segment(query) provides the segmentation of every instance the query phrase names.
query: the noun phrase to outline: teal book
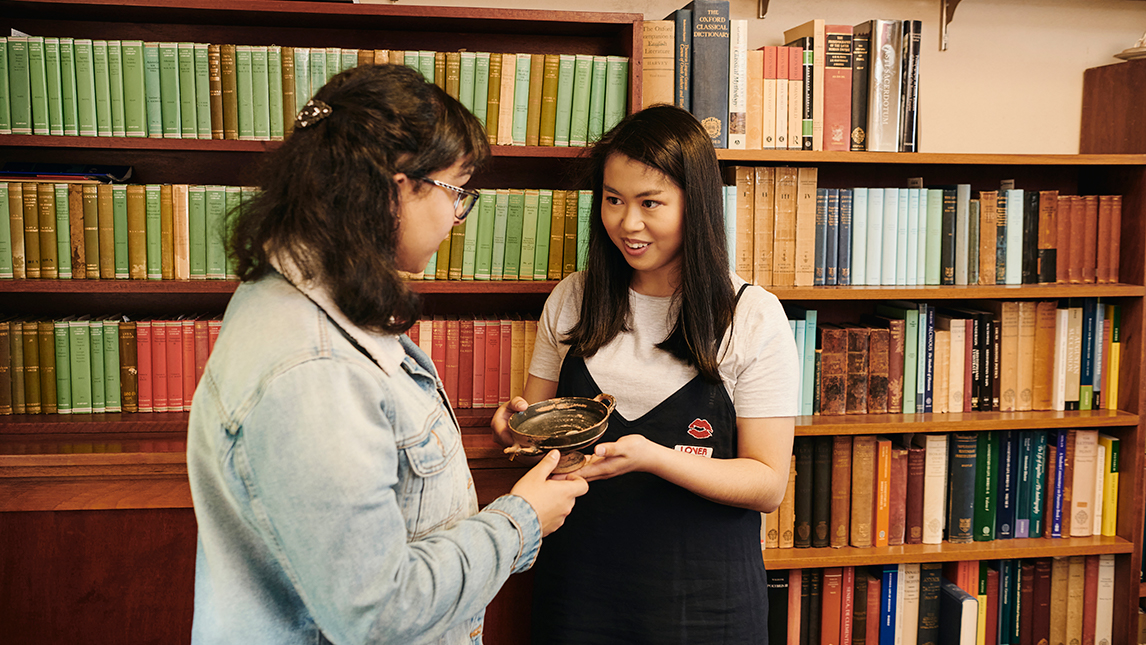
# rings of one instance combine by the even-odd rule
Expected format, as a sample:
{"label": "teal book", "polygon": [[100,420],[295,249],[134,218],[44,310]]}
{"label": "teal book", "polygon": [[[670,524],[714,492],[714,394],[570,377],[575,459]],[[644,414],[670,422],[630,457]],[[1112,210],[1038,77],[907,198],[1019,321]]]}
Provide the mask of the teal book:
{"label": "teal book", "polygon": [[1017,470],[1018,484],[1015,505],[1014,538],[1025,538],[1030,537],[1029,533],[1034,469],[1032,463],[1034,451],[1034,438],[1031,430],[1022,430],[1015,433],[1018,438],[1018,466]]}
{"label": "teal book", "polygon": [[577,236],[576,271],[584,270],[587,261],[589,234],[589,227],[592,210],[592,190],[581,190],[576,192],[578,196],[577,215]]}
{"label": "teal book", "polygon": [[417,51],[417,60],[418,68],[427,82],[432,83],[436,82],[434,58],[435,51],[423,50]]}
{"label": "teal book", "polygon": [[588,140],[589,110],[594,61],[594,56],[583,54],[575,55],[570,121],[569,146],[582,147],[587,145]]}
{"label": "teal book", "polygon": [[[511,129],[513,145],[525,145],[528,123],[528,111],[531,64],[531,54],[517,54],[516,59],[513,104],[513,116]],[[537,79],[539,83],[542,79]]]}
{"label": "teal book", "polygon": [[236,88],[238,111],[238,131],[240,140],[255,140],[255,118],[254,85],[252,46],[246,45],[236,45]]}
{"label": "teal book", "polygon": [[300,112],[312,95],[310,88],[310,49],[303,47],[295,47],[294,51],[295,95],[295,112]]}
{"label": "teal book", "polygon": [[0,181],[0,279],[10,279],[14,277],[12,250],[11,225],[9,209],[9,195],[7,182]]}
{"label": "teal book", "polygon": [[522,239],[525,214],[525,190],[519,189],[509,189],[505,239],[505,250],[502,275],[504,280],[518,280],[522,251]]}
{"label": "teal book", "polygon": [[250,46],[251,104],[253,119],[253,136],[255,140],[265,141],[270,139],[270,105],[267,48],[266,46]]}
{"label": "teal book", "polygon": [[116,279],[130,279],[130,274],[128,231],[127,198],[127,184],[113,184],[112,189],[114,260],[114,275]]}
{"label": "teal book", "polygon": [[475,71],[475,53],[463,51],[460,55],[459,84],[459,94],[458,99],[466,109],[473,113],[475,105],[474,100]]}
{"label": "teal book", "polygon": [[271,140],[282,140],[284,136],[282,61],[281,46],[267,46],[267,82],[269,102],[269,134]]}
{"label": "teal book", "polygon": [[101,137],[108,137],[113,136],[111,106],[110,78],[108,56],[108,40],[93,40],[93,47],[92,66],[94,77],[95,100],[97,133]]}
{"label": "teal book", "polygon": [[67,321],[59,320],[53,322],[54,341],[56,368],[55,372],[56,378],[57,410],[59,414],[72,414],[70,361],[69,342],[69,325]]}
{"label": "teal book", "polygon": [[33,135],[32,120],[31,83],[28,52],[28,38],[23,36],[9,36],[7,40],[7,56],[8,92],[11,134]]}
{"label": "teal book", "polygon": [[[64,136],[60,55],[60,38],[49,37],[44,39],[44,55],[46,78],[46,90],[48,102],[48,111],[49,133],[54,136]],[[0,102],[4,102],[6,110],[7,101],[5,96]]]}
{"label": "teal book", "polygon": [[75,53],[74,38],[61,37],[60,42],[59,54],[60,62],[61,100],[64,136],[79,136],[77,117]]}
{"label": "teal book", "polygon": [[77,124],[79,136],[97,137],[96,84],[93,57],[93,41],[89,39],[75,39],[74,44],[75,68],[77,83],[76,103],[77,111]]}
{"label": "teal book", "polygon": [[569,54],[560,54],[559,59],[559,71],[556,102],[556,116],[554,136],[554,145],[558,147],[568,147],[570,143],[570,133],[576,61],[576,56]]}
{"label": "teal book", "polygon": [[341,50],[339,72],[344,71],[353,67],[357,66],[358,53],[358,49],[347,49],[345,48]]}
{"label": "teal book", "polygon": [[[629,59],[621,56],[608,56],[607,60],[604,117],[603,128],[605,132],[611,130],[624,116],[626,112],[628,93]],[[728,65],[728,56],[726,55],[724,64]],[[727,110],[725,110],[725,119],[727,122]],[[727,90],[724,94],[727,103]],[[725,132],[725,140],[728,134]]]}
{"label": "teal book", "polygon": [[126,137],[125,89],[124,84],[122,49],[122,43],[118,40],[110,40],[107,45],[110,111],[112,135],[118,137]]}
{"label": "teal book", "polygon": [[326,50],[323,48],[311,48],[309,57],[310,61],[309,69],[310,93],[311,98],[326,84]]}
{"label": "teal book", "polygon": [[996,497],[998,489],[999,448],[998,434],[993,432],[981,432],[977,434],[976,457],[976,473],[973,536],[974,541],[991,541],[995,540]]}
{"label": "teal book", "polygon": [[29,80],[32,118],[32,129],[34,135],[50,135],[50,130],[48,112],[48,102],[44,47],[44,37],[30,36],[27,41]]}
{"label": "teal book", "polygon": [[103,330],[104,386],[104,396],[106,412],[122,412],[122,398],[120,376],[119,337],[119,326],[117,321],[113,320],[102,321]]}
{"label": "teal book", "polygon": [[182,138],[182,123],[179,75],[178,44],[173,42],[159,43],[159,71],[163,137],[174,139]]}
{"label": "teal book", "polygon": [[147,101],[145,75],[145,67],[142,41],[130,40],[121,42],[125,136],[135,138],[147,137]]}
{"label": "teal book", "polygon": [[[57,254],[57,260],[58,278],[63,279],[72,279],[70,233],[70,224],[68,190],[68,183],[55,183],[54,188],[54,194],[56,222]],[[77,270],[84,271],[85,267],[81,267]]]}
{"label": "teal book", "polygon": [[84,320],[72,320],[68,322],[69,351],[71,384],[70,389],[72,414],[92,414],[91,357],[89,335],[89,322]]}
{"label": "teal book", "polygon": [[526,189],[524,193],[519,261],[518,262],[518,280],[533,280],[534,264],[536,249],[539,193],[538,189]]}
{"label": "teal book", "polygon": [[588,127],[587,136],[589,144],[594,142],[604,134],[604,124],[606,97],[607,73],[608,61],[606,56],[593,56],[588,112]]}
{"label": "teal book", "polygon": [[491,280],[502,280],[505,272],[504,266],[509,205],[509,189],[497,189],[496,194],[491,266]]}
{"label": "teal book", "polygon": [[422,279],[427,280],[436,280],[436,272],[438,256],[436,251],[431,257],[422,273]]}
{"label": "teal book", "polygon": [[103,352],[104,346],[102,322],[97,320],[89,323],[88,329],[91,372],[91,389],[92,413],[106,413],[104,394],[104,361]]}
{"label": "teal book", "polygon": [[146,100],[146,112],[147,134],[149,138],[164,138],[162,94],[160,67],[160,53],[159,42],[145,42],[143,46],[144,62],[144,85]]}
{"label": "teal book", "polygon": [[475,265],[474,280],[487,281],[491,279],[491,268],[493,249],[493,236],[497,190],[481,189],[477,208],[479,216],[477,229],[477,242],[475,256]]}
{"label": "teal book", "polygon": [[1029,537],[1034,538],[1042,538],[1046,532],[1044,513],[1046,502],[1046,481],[1048,449],[1047,445],[1048,439],[1046,430],[1032,430],[1034,443],[1033,449],[1032,464],[1033,471],[1032,477]]}
{"label": "teal book", "polygon": [[199,185],[191,185],[188,189],[188,216],[189,274],[191,279],[197,280],[207,279],[207,248],[206,239],[207,235],[206,212],[206,187]]}
{"label": "teal book", "polygon": [[194,43],[194,75],[195,79],[194,88],[197,139],[211,139],[210,88],[209,47],[208,43]]}
{"label": "teal book", "polygon": [[335,47],[331,47],[326,49],[326,72],[325,79],[327,83],[342,70],[342,52],[341,48]]}
{"label": "teal book", "polygon": [[[927,226],[925,252],[925,266],[924,285],[939,285],[941,276],[942,209],[943,197],[943,190],[939,188],[925,189],[927,193],[927,209],[926,216]],[[925,216],[921,213],[921,219]]]}
{"label": "teal book", "polygon": [[473,106],[472,111],[484,128],[486,124],[488,105],[490,52],[478,52],[475,54],[474,73]]}
{"label": "teal book", "polygon": [[551,230],[553,191],[549,189],[540,189],[538,199],[535,249],[533,265],[534,269],[532,277],[533,280],[546,280],[549,266],[549,250]]}
{"label": "teal book", "polygon": [[480,201],[479,197],[479,205],[472,210],[464,223],[465,229],[463,241],[461,280],[475,280],[477,242],[478,234],[481,224],[480,220],[481,216]]}
{"label": "teal book", "polygon": [[11,114],[9,92],[8,53],[7,37],[0,36],[0,134],[11,134]]}
{"label": "teal book", "polygon": [[158,280],[162,279],[161,251],[162,247],[161,228],[161,189],[159,184],[148,184],[145,188],[145,227],[147,280]]}
{"label": "teal book", "polygon": [[224,225],[226,214],[226,207],[225,186],[206,186],[205,190],[206,258],[206,279],[224,279],[226,270],[225,261]]}

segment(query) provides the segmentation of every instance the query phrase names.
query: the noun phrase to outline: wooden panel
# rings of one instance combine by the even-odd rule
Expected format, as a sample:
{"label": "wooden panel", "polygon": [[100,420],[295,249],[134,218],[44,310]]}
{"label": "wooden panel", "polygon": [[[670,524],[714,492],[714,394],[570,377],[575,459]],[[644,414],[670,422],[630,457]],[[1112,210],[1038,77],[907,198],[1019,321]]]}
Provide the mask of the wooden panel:
{"label": "wooden panel", "polygon": [[1080,153],[1146,153],[1146,113],[1141,109],[1146,102],[1146,60],[1137,60],[1117,63],[1088,69],[1084,72],[1080,136]]}

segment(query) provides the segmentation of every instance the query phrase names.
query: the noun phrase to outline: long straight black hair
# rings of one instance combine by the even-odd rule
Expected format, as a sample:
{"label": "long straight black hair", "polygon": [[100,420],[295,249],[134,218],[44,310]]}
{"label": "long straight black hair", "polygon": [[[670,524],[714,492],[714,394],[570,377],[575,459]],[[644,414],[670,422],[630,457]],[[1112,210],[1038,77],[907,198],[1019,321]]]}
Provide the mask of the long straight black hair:
{"label": "long straight black hair", "polygon": [[589,357],[629,327],[629,287],[634,272],[602,226],[601,207],[605,164],[613,155],[622,155],[660,172],[684,191],[680,285],[675,295],[680,311],[669,335],[656,346],[695,367],[706,381],[720,382],[718,349],[722,336],[731,323],[735,301],[729,269],[724,222],[723,189],[716,154],[708,134],[688,111],[669,105],[657,105],[628,116],[600,139],[588,154],[586,172],[594,194],[584,286],[579,321],[569,330],[566,342],[576,356]]}

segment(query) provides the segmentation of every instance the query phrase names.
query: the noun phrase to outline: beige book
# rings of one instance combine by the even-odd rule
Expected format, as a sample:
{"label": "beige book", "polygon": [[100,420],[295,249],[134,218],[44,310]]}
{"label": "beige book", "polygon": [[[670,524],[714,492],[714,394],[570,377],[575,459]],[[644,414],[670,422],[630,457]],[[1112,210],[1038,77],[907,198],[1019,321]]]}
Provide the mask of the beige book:
{"label": "beige book", "polygon": [[1050,645],[1066,645],[1067,612],[1068,594],[1068,582],[1070,571],[1070,560],[1066,557],[1054,557],[1052,561],[1051,578],[1050,623]]}
{"label": "beige book", "polygon": [[1085,597],[1085,556],[1070,556],[1068,567],[1065,640],[1068,645],[1083,643],[1083,621],[1084,603],[1089,602]]}
{"label": "beige book", "polygon": [[[762,111],[763,107],[763,76],[764,54],[763,50],[748,50],[747,55],[747,100],[746,111],[747,121],[746,148],[755,150],[763,147]],[[646,57],[644,74],[648,75],[648,63]]]}
{"label": "beige book", "polygon": [[642,51],[643,59],[642,82],[642,109],[656,104],[674,104],[675,70],[675,24],[673,20],[651,20],[643,22]]}
{"label": "beige book", "polygon": [[773,250],[773,286],[795,286],[796,248],[796,219],[797,169],[790,167],[777,167],[774,195],[775,205],[774,209],[775,215]]}
{"label": "beige book", "polygon": [[797,170],[796,224],[795,247],[795,286],[810,286],[814,285],[815,255],[816,203],[816,192],[818,180],[818,172],[816,167],[802,167]]}
{"label": "beige book", "polygon": [[172,188],[173,216],[174,276],[176,280],[190,280],[189,255],[189,208],[188,204],[189,186],[185,184],[174,184]]}
{"label": "beige book", "polygon": [[999,370],[1000,388],[1000,412],[1012,412],[1016,410],[1016,401],[1018,389],[1019,333],[1019,302],[1008,301],[1001,303],[1001,319]]}
{"label": "beige book", "polygon": [[[513,126],[514,104],[513,98],[515,89],[517,54],[511,53],[502,54],[500,104],[499,102],[497,145],[513,145],[513,138],[512,134]],[[487,114],[487,119],[493,116]]]}
{"label": "beige book", "polygon": [[1074,464],[1072,494],[1070,510],[1071,526],[1070,535],[1079,537],[1093,535],[1094,516],[1097,444],[1097,429],[1079,429],[1076,434],[1073,457]]}
{"label": "beige book", "polygon": [[736,193],[736,232],[734,242],[735,248],[731,249],[735,271],[741,278],[749,282],[753,282],[754,247],[754,231],[753,227],[754,211],[754,184],[755,174],[751,166],[735,166],[729,168],[729,179],[735,181]]}
{"label": "beige book", "polygon": [[754,239],[753,248],[754,257],[753,264],[753,283],[767,287],[772,286],[773,276],[773,253],[775,217],[775,205],[774,196],[776,169],[772,167],[756,167],[754,169],[753,228]]}
{"label": "beige book", "polygon": [[794,548],[794,504],[796,471],[795,466],[795,457],[791,456],[788,483],[785,493],[778,510],[779,514],[779,548]]}
{"label": "beige book", "polygon": [[1015,411],[1031,411],[1033,407],[1035,341],[1037,324],[1037,303],[1033,301],[1019,301],[1018,333],[1017,380]]}
{"label": "beige book", "polygon": [[933,413],[950,413],[951,341],[952,333],[950,329],[939,329],[939,320],[936,324],[934,347],[933,409]]}

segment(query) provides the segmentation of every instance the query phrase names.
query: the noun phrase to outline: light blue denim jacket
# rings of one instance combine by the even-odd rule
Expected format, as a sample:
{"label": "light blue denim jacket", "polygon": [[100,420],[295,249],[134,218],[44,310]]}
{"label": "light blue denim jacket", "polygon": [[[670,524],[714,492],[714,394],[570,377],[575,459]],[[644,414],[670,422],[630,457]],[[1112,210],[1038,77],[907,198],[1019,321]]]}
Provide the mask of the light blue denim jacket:
{"label": "light blue denim jacket", "polygon": [[539,520],[523,498],[506,494],[480,512],[456,421],[441,394],[441,383],[430,360],[409,338],[371,335],[350,325],[319,289],[299,290],[276,272],[240,286],[228,306],[221,331],[194,398],[190,420],[187,463],[198,527],[193,643],[287,644],[294,643],[480,643],[484,610],[509,575],[532,567],[541,539]]}

